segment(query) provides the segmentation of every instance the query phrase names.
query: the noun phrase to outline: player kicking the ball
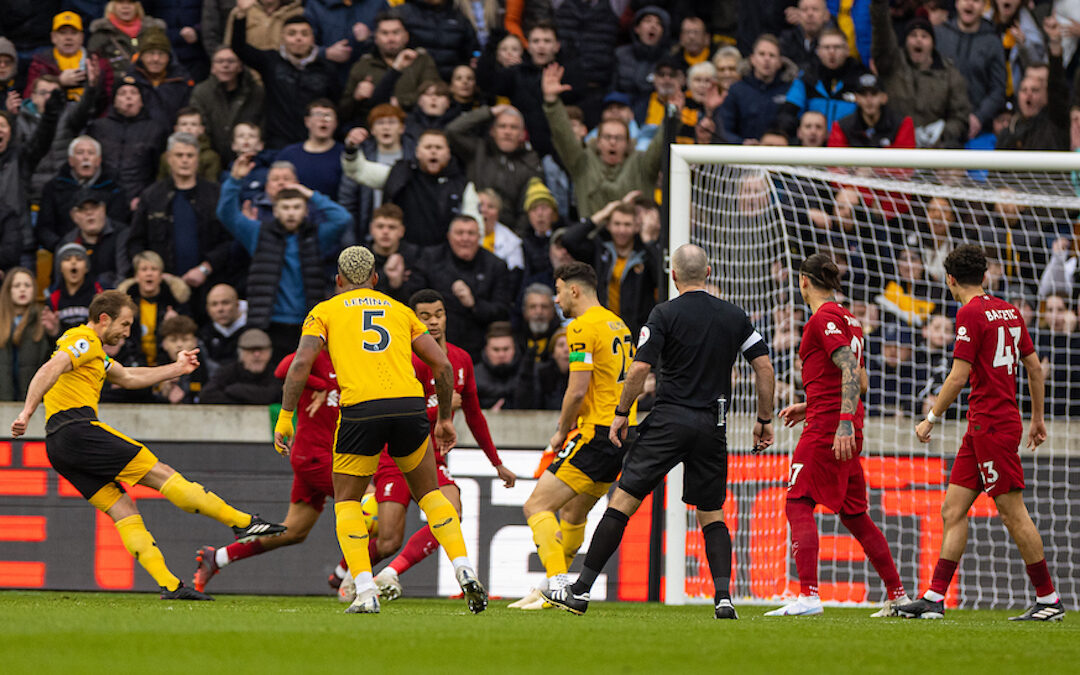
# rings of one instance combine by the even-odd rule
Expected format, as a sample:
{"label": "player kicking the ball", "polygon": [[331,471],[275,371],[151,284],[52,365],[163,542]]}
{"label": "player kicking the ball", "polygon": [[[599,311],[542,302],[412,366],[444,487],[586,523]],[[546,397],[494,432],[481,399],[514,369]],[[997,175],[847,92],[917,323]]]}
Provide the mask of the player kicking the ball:
{"label": "player kicking the ball", "polygon": [[340,294],[313,307],[305,321],[296,355],[285,380],[281,413],[275,426],[275,445],[282,453],[288,453],[295,435],[291,419],[316,357],[325,345],[336,370],[341,391],[341,405],[333,452],[333,480],[337,537],[356,587],[356,596],[346,613],[378,613],[380,609],[368,550],[370,539],[361,502],[384,448],[398,464],[438,540],[452,562],[469,609],[477,614],[487,607],[487,595],[468,558],[456,510],[439,490],[422,385],[416,379],[410,359],[414,351],[430,366],[436,381],[438,416],[433,437],[445,452],[457,442],[451,416],[453,370],[445,354],[409,308],[374,290],[377,279],[372,251],[360,246],[350,246],[339,254],[336,281]]}
{"label": "player kicking the ball", "polygon": [[833,261],[821,253],[809,256],[800,266],[799,289],[813,316],[805,324],[799,350],[806,402],[787,407],[779,414],[789,428],[805,419],[805,426],[793,455],[785,509],[790,528],[794,555],[800,583],[800,595],[794,602],[765,614],[769,616],[801,616],[821,614],[823,609],[818,593],[818,532],[813,512],[818,503],[839,514],[843,524],[859,542],[887,589],[887,602],[873,617],[895,616],[895,605],[909,602],[885,538],[867,514],[867,490],[861,460],[864,407],[859,397],[866,387],[866,374],[863,365],[863,332],[856,318],[836,301],[833,294],[840,288],[839,270]]}
{"label": "player kicking the ball", "polygon": [[928,417],[915,427],[920,442],[929,443],[933,426],[954,401],[970,378],[968,427],[952,467],[942,509],[944,531],[939,559],[936,564],[930,588],[921,598],[897,608],[901,617],[934,619],[944,617],[944,598],[966,547],[969,509],[982,489],[994,500],[1002,520],[1018,547],[1037,596],[1035,604],[1012,621],[1060,621],[1065,613],[1047,568],[1041,537],[1030,517],[1023,499],[1024,477],[1018,451],[1023,435],[1023,426],[1016,398],[1018,364],[1024,364],[1032,403],[1027,447],[1033,451],[1048,437],[1044,419],[1044,378],[1041,365],[1020,312],[1013,305],[987,294],[982,287],[987,264],[983,250],[973,245],[962,245],[953,250],[945,259],[946,283],[953,297],[962,305],[956,316],[956,338],[952,368]]}
{"label": "player kicking the ball", "polygon": [[[446,315],[444,298],[438,291],[427,289],[413,293],[408,302],[450,361],[453,372],[454,408],[462,408],[469,429],[506,487],[511,489],[516,481],[516,475],[502,463],[496,450],[478,400],[472,362],[468,353],[446,340]],[[411,496],[404,475],[387,453],[383,453],[373,480],[375,488],[374,497],[379,503],[379,534],[376,544],[379,558],[387,557],[400,548],[404,530],[406,512]],[[399,597],[403,591],[399,576],[436,551],[439,544],[429,525],[425,526],[412,535],[400,553],[374,579],[381,599],[391,601]],[[438,415],[438,399],[436,395],[436,382],[428,365],[414,353],[412,362],[417,379],[423,384],[428,416],[433,438]],[[460,491],[448,469],[446,454],[436,447],[435,454],[439,488],[461,516]],[[349,595],[346,578],[343,598]]]}
{"label": "player kicking the ball", "polygon": [[10,427],[13,439],[25,434],[28,421],[43,400],[46,410],[46,449],[51,465],[95,507],[112,518],[122,543],[161,588],[161,599],[212,600],[210,596],[185,586],[167,567],[162,554],[131,497],[126,494],[119,483],[149,486],[182,510],[207,516],[232,528],[237,539],[243,541],[260,535],[279,534],[286,528],[239,511],[159,460],[148,448],[96,419],[101,388],[105,380],[128,389],[141,389],[194,371],[198,366],[197,351],[181,351],[173,364],[151,368],[127,368],[107,357],[103,345],[117,346],[128,337],[137,309],[128,294],[113,290],[96,295],[89,307],[90,322],[63,333],[51,358],[38,369],[30,384],[22,411]]}

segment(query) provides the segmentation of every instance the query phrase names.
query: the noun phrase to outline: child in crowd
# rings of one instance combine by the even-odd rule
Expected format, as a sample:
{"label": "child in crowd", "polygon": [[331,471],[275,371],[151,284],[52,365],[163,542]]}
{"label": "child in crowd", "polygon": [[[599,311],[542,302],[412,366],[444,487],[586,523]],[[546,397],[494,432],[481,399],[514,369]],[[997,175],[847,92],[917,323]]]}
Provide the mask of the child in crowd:
{"label": "child in crowd", "polygon": [[[170,362],[175,362],[180,351],[189,351],[198,348],[203,349],[196,336],[199,326],[188,316],[176,315],[165,320],[158,330],[161,346],[166,358]],[[158,386],[156,393],[162,400],[171,404],[185,404],[196,403],[202,388],[208,378],[205,366],[201,361],[199,367],[193,372],[176,379],[163,382]]]}
{"label": "child in crowd", "polygon": [[56,253],[56,276],[59,280],[49,295],[47,304],[52,311],[56,313],[59,323],[58,333],[63,333],[69,329],[87,323],[89,315],[89,305],[93,297],[104,290],[98,283],[89,278],[90,263],[86,248],[80,244],[72,242],[62,246]]}

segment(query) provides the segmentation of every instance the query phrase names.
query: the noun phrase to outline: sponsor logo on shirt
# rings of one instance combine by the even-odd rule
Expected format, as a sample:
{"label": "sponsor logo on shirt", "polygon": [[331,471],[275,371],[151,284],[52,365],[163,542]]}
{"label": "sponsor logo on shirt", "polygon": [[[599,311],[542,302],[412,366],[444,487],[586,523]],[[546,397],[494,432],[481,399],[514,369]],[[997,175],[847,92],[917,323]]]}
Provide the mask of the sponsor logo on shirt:
{"label": "sponsor logo on shirt", "polygon": [[968,336],[966,326],[961,326],[957,328],[956,341],[963,341],[970,342],[971,340],[970,336]]}
{"label": "sponsor logo on shirt", "polygon": [[825,335],[839,335],[843,333],[837,326],[834,322],[831,321],[826,324],[826,328],[824,332]]}

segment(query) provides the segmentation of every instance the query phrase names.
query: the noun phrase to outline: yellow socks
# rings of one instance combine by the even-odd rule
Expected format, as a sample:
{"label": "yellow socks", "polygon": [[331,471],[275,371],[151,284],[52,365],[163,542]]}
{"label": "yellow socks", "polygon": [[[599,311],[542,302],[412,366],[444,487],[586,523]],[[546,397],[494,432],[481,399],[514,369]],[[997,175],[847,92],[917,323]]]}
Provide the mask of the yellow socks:
{"label": "yellow socks", "polygon": [[460,520],[456,511],[453,506],[437,488],[419,499],[418,504],[427,517],[430,528],[436,539],[445,551],[449,559],[456,564],[463,559],[467,559],[467,552],[461,529]]}
{"label": "yellow socks", "polygon": [[368,578],[371,574],[371,563],[369,553],[369,534],[365,521],[365,515],[361,502],[353,500],[335,502],[336,530],[338,541],[348,566],[349,574],[353,575],[354,579],[365,572]]}
{"label": "yellow socks", "polygon": [[190,513],[202,514],[231,527],[247,527],[251,522],[251,516],[232,507],[214,493],[206,491],[200,484],[187,481],[178,471],[165,481],[159,492],[174,505]]}
{"label": "yellow socks", "polygon": [[565,564],[567,570],[584,541],[586,523],[575,524],[564,521],[560,522],[560,528],[562,536],[562,546],[565,556]]}
{"label": "yellow socks", "polygon": [[162,554],[152,536],[146,528],[141,515],[133,515],[115,522],[115,526],[126,549],[152,577],[158,585],[172,592],[178,588],[180,581],[167,567]]}
{"label": "yellow socks", "polygon": [[567,573],[563,544],[559,539],[560,528],[553,511],[543,511],[533,515],[527,519],[527,523],[532,531],[534,541],[537,546],[538,554],[547,574],[548,578]]}

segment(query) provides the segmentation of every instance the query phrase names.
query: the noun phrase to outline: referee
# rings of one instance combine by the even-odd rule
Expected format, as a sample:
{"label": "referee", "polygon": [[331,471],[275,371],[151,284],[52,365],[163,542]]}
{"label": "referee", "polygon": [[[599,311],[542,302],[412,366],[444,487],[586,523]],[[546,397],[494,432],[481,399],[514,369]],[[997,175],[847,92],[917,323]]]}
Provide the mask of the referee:
{"label": "referee", "polygon": [[684,244],[672,256],[672,274],[679,296],[654,308],[640,333],[636,357],[628,372],[622,396],[609,430],[612,442],[620,448],[628,428],[627,417],[631,405],[641,393],[646,377],[654,364],[661,363],[656,405],[646,420],[638,426],[639,437],[627,453],[622,475],[590,543],[581,575],[572,585],[542,594],[550,604],[580,615],[587,610],[592,584],[619,545],[630,516],[675,465],[684,462],[683,502],[696,507],[715,590],[715,618],[734,619],[738,617],[730,599],[731,538],[723,517],[727,477],[727,449],[725,419],[730,395],[732,366],[741,353],[754,368],[758,418],[753,431],[754,449],[763,449],[772,443],[771,413],[775,380],[766,344],[741,308],[707,294],[704,283],[710,272],[705,252],[699,246]]}

